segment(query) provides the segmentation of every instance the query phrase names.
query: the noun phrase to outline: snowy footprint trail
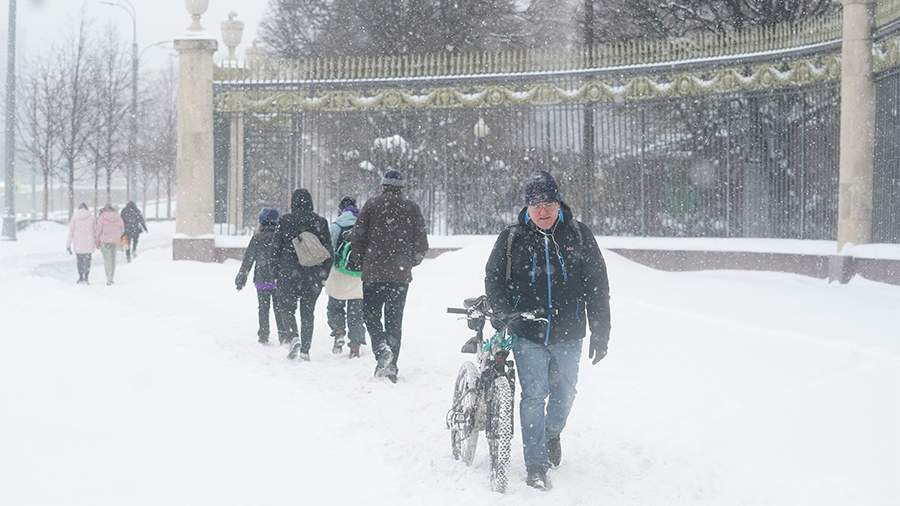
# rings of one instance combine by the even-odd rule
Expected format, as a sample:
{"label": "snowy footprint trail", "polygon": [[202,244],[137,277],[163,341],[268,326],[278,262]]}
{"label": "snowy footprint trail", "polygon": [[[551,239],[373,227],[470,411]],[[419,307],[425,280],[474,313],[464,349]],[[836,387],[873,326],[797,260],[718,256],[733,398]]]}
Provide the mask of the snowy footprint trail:
{"label": "snowy footprint trail", "polygon": [[255,295],[249,288],[237,293],[232,283],[239,264],[174,263],[169,248],[146,249],[134,263],[121,266],[117,286],[75,286],[39,266],[68,260],[64,253],[17,258],[21,268],[5,277],[0,323],[13,330],[0,344],[0,504],[156,505],[169,504],[268,505],[343,503],[390,504],[680,504],[893,504],[898,494],[900,359],[895,330],[900,327],[900,288],[861,281],[842,287],[795,276],[761,273],[661,273],[607,254],[612,288],[613,330],[609,357],[595,367],[582,360],[578,397],[563,440],[564,463],[551,474],[556,488],[547,495],[524,487],[520,436],[516,434],[511,491],[502,497],[489,492],[485,442],[482,437],[473,469],[451,460],[444,420],[457,368],[467,358],[458,349],[470,334],[464,322],[443,311],[482,291],[483,264],[493,239],[471,237],[469,247],[426,262],[414,272],[405,319],[398,385],[371,379],[374,362],[367,346],[359,361],[333,355],[321,296],[310,363],[287,362],[285,348],[256,344]]}

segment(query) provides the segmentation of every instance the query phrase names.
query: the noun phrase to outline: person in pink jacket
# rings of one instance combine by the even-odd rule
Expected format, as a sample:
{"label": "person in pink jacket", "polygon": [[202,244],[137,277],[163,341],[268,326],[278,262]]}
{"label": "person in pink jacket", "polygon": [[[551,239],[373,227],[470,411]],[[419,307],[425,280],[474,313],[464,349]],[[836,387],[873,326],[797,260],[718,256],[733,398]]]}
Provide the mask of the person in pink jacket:
{"label": "person in pink jacket", "polygon": [[103,256],[107,281],[107,285],[112,285],[114,281],[117,249],[124,234],[124,223],[121,217],[115,208],[111,204],[107,204],[102,210],[97,219],[95,238],[96,245],[99,247]]}
{"label": "person in pink jacket", "polygon": [[76,257],[77,268],[79,276],[77,284],[87,284],[90,271],[92,254],[95,248],[95,219],[85,203],[81,203],[73,215],[69,225],[69,231],[66,248],[69,254],[75,253]]}

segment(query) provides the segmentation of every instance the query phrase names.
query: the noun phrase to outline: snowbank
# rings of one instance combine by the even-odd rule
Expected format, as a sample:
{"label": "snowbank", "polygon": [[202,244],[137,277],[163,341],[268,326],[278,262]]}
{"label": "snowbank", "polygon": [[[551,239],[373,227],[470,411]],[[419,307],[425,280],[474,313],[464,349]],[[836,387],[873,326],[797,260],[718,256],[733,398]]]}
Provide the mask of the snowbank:
{"label": "snowbank", "polygon": [[651,270],[607,252],[612,294],[613,328],[609,357],[594,367],[583,358],[578,398],[563,437],[564,463],[551,474],[556,489],[546,494],[525,488],[519,435],[514,441],[514,482],[505,498],[490,493],[484,440],[472,469],[452,460],[444,423],[456,370],[466,357],[457,352],[471,332],[444,309],[483,291],[483,264],[493,241],[489,237],[453,238],[462,248],[417,267],[408,300],[398,385],[372,380],[374,362],[368,348],[360,361],[332,355],[321,297],[310,363],[287,362],[284,348],[256,344],[256,294],[233,289],[238,261],[210,264],[171,261],[171,230],[156,226],[135,263],[120,265],[116,286],[102,286],[102,267],[96,254],[91,286],[76,286],[74,261],[63,252],[62,230],[40,232],[12,246],[0,243],[0,259],[18,265],[14,272],[3,267],[0,358],[0,505],[141,505],[182,504],[253,505],[337,504],[681,505],[895,505],[898,489],[900,369],[900,288],[858,280],[844,286],[787,274],[722,272],[670,273]]}

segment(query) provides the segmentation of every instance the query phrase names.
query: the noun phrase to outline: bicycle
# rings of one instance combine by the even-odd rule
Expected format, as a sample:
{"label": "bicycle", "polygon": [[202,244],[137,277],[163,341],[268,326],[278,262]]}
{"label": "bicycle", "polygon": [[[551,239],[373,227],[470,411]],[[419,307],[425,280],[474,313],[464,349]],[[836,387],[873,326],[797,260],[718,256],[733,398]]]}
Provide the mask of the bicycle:
{"label": "bicycle", "polygon": [[[461,349],[461,353],[472,353],[476,355],[475,363],[468,361],[463,363],[457,375],[451,408],[446,417],[446,424],[451,434],[451,450],[454,460],[461,460],[470,467],[474,459],[479,432],[484,431],[489,446],[491,487],[494,492],[505,493],[509,480],[509,465],[513,432],[513,422],[515,379],[516,374],[514,361],[508,360],[513,339],[508,330],[509,325],[517,320],[548,321],[536,312],[504,314],[493,312],[489,309],[485,295],[474,299],[467,299],[464,303],[465,308],[447,308],[448,313],[465,315],[470,329],[477,332]],[[488,339],[484,338],[484,324],[489,319],[499,324],[500,329]]]}

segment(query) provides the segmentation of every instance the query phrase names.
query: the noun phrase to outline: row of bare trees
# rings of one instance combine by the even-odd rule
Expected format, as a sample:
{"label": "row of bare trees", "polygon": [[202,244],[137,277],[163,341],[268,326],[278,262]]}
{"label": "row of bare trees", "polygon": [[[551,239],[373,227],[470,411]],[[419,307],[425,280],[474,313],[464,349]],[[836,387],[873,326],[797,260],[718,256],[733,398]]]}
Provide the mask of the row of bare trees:
{"label": "row of bare trees", "polygon": [[[51,181],[61,182],[67,189],[67,207],[70,217],[75,208],[76,188],[83,189],[92,183],[94,207],[113,201],[113,190],[125,184],[125,169],[133,163],[136,168],[137,192],[144,207],[151,193],[155,193],[156,217],[160,216],[159,201],[165,198],[167,218],[172,216],[171,200],[174,189],[174,176],[176,127],[175,110],[176,76],[171,64],[164,70],[143,70],[139,75],[138,111],[132,111],[130,90],[132,79],[129,43],[123,40],[115,28],[111,27],[95,32],[89,19],[82,17],[73,31],[61,44],[34,56],[24,63],[18,82],[19,107],[17,113],[18,156],[22,163],[33,171],[42,184],[42,217],[48,219]],[[132,114],[138,114],[138,143],[133,150],[129,148],[130,120]]]}
{"label": "row of bare trees", "polygon": [[748,26],[774,24],[801,20],[821,15],[839,7],[834,0],[483,0],[476,1],[438,0],[268,0],[267,12],[259,27],[262,45],[270,53],[285,58],[342,54],[399,54],[419,52],[486,50],[513,47],[525,48],[578,47],[586,43],[607,42],[632,38],[681,36],[693,32],[719,33]]}

